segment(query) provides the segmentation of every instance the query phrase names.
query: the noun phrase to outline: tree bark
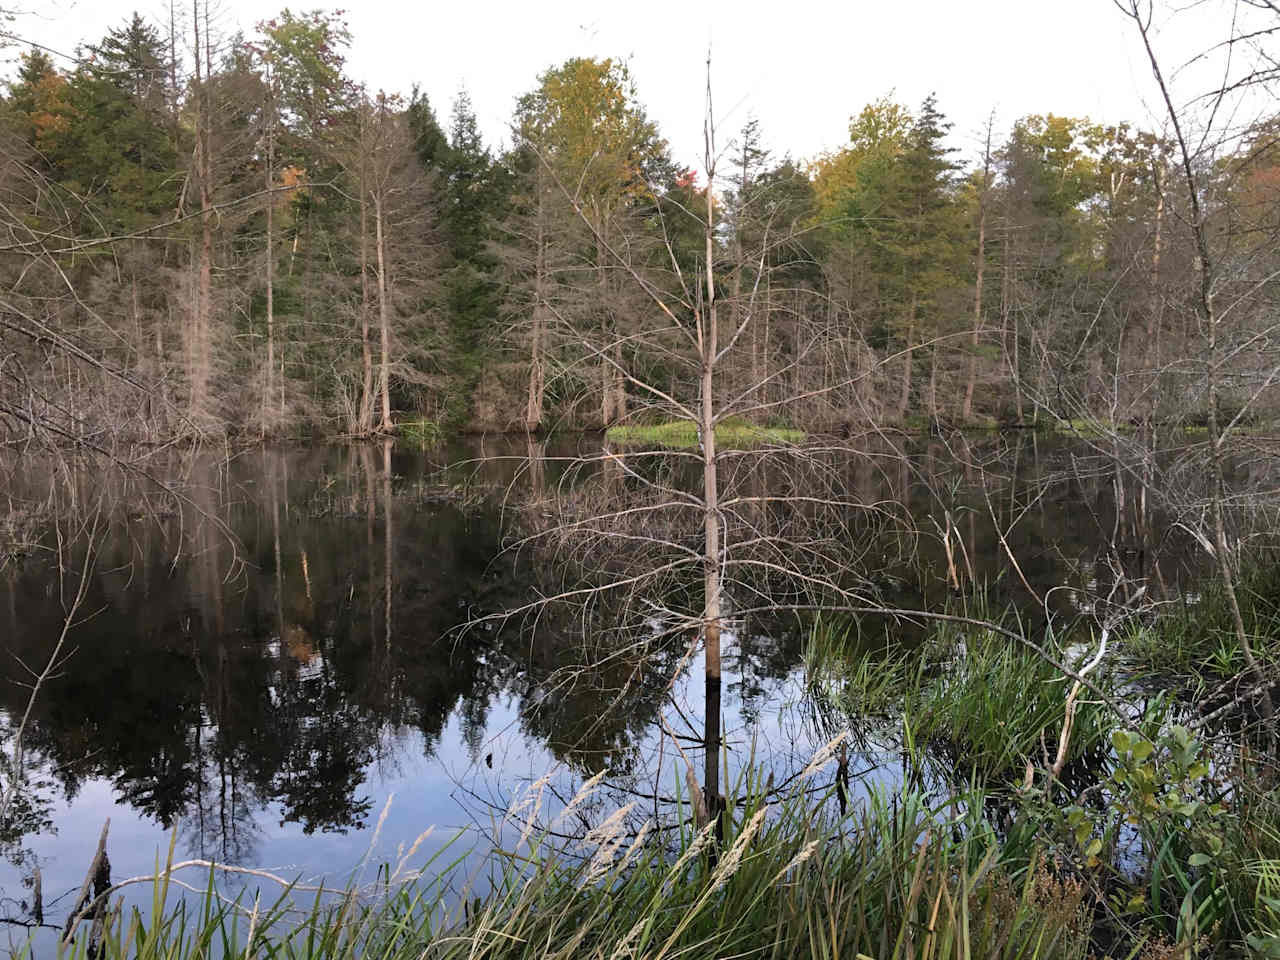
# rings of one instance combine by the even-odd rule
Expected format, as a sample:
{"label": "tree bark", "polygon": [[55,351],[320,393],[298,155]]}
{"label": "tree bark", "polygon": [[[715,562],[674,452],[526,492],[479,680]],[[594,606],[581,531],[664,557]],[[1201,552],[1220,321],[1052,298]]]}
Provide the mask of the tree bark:
{"label": "tree bark", "polygon": [[[273,394],[273,375],[275,360],[274,329],[274,244],[274,197],[272,191],[274,184],[274,100],[269,94],[267,107],[268,117],[267,121],[266,206],[266,254],[265,275],[267,347],[266,378],[263,406],[263,435],[267,429],[267,409]],[[282,421],[284,412],[282,401],[281,415]]]}
{"label": "tree bark", "polygon": [[897,418],[900,423],[905,422],[909,406],[912,376],[914,329],[916,306],[916,299],[914,293],[906,320],[905,347],[903,362],[903,370],[897,414]]}
{"label": "tree bark", "polygon": [[[616,344],[612,344],[608,341],[617,334],[613,326],[613,317],[608,302],[608,297],[603,217],[597,216],[595,225],[597,289],[604,345],[603,350],[611,355],[615,353]],[[614,422],[618,414],[616,407],[616,374],[609,360],[602,354],[600,362],[601,384],[601,415],[602,427],[607,428]]]}
{"label": "tree bark", "polygon": [[939,345],[936,341],[931,347],[930,352],[929,404],[930,408],[930,418],[936,424],[940,418],[937,396],[937,387],[938,365]]}
{"label": "tree bark", "polygon": [[718,345],[714,271],[713,168],[709,157],[705,238],[706,274],[706,311],[699,338],[701,349],[701,420],[699,428],[704,470],[704,619],[705,687],[705,754],[704,787],[707,808],[715,818],[720,810],[719,778],[721,675],[720,619],[722,614],[721,554],[714,402],[714,370]]}
{"label": "tree bark", "polygon": [[1163,190],[1157,169],[1155,180],[1157,198],[1151,266],[1151,285],[1152,295],[1147,317],[1145,350],[1148,367],[1152,372],[1152,381],[1150,385],[1151,398],[1148,407],[1148,419],[1154,419],[1159,398],[1159,386],[1158,381],[1160,365],[1159,337],[1163,300],[1160,290],[1160,265],[1164,211],[1164,201]]}
{"label": "tree bark", "polygon": [[970,340],[970,354],[966,386],[961,417],[966,422],[972,421],[973,407],[978,361],[978,353],[982,323],[982,305],[985,263],[985,246],[986,210],[985,197],[979,197],[978,239],[973,324]]}
{"label": "tree bark", "polygon": [[1006,218],[1004,241],[1002,245],[1003,265],[1001,280],[1001,305],[1002,339],[1006,363],[1008,367],[1015,395],[1015,407],[1018,424],[1024,423],[1023,397],[1019,363],[1020,363],[1016,315],[1012,308],[1012,278],[1013,260],[1010,247],[1009,226]]}
{"label": "tree bark", "polygon": [[[196,300],[192,325],[193,331],[191,382],[191,405],[193,413],[200,417],[208,412],[208,385],[211,373],[211,316],[213,240],[212,167],[210,128],[211,118],[206,83],[211,77],[202,78],[200,71],[200,41],[198,0],[193,0],[193,24],[195,35],[196,104],[197,108],[195,154],[201,215],[201,232],[197,273]],[[206,31],[205,41],[206,53],[209,41]]]}
{"label": "tree bark", "polygon": [[546,250],[545,227],[543,217],[543,192],[539,189],[536,231],[535,270],[535,285],[530,348],[531,353],[525,423],[527,432],[536,432],[541,426],[545,386],[545,376],[542,352],[544,299],[546,295]]}
{"label": "tree bark", "polygon": [[389,400],[389,363],[390,347],[386,268],[385,237],[383,209],[383,198],[380,190],[375,190],[373,195],[376,241],[377,275],[381,347],[380,366],[380,388],[381,416],[379,431],[388,432],[393,428]]}
{"label": "tree bark", "polygon": [[372,351],[370,340],[370,325],[369,321],[370,307],[368,237],[368,204],[367,177],[362,158],[360,206],[360,248],[361,304],[360,308],[362,363],[362,385],[360,405],[358,413],[358,430],[361,435],[368,435],[372,429],[374,400],[373,394]]}

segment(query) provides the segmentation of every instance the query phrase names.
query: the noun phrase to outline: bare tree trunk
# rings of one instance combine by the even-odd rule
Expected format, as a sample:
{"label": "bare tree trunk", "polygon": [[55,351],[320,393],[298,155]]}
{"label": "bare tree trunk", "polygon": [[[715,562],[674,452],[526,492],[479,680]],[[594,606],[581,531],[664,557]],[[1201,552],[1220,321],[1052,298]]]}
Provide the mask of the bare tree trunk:
{"label": "bare tree trunk", "polygon": [[762,305],[762,332],[759,359],[759,374],[754,382],[759,385],[758,390],[758,402],[762,404],[768,404],[771,393],[770,384],[767,380],[770,352],[772,290],[771,285],[771,273],[766,272],[764,277],[765,287]]}
{"label": "bare tree trunk", "polygon": [[[195,153],[195,165],[199,182],[201,222],[196,298],[193,320],[193,338],[191,384],[191,404],[193,412],[198,416],[207,412],[211,359],[210,327],[211,323],[213,232],[212,169],[210,127],[211,119],[205,82],[211,79],[200,75],[200,41],[198,0],[193,0],[193,25],[195,32],[196,103],[197,107]],[[207,32],[204,38],[206,53],[210,42]]]}
{"label": "bare tree trunk", "polygon": [[[1003,266],[1001,280],[1001,298],[1002,338],[1006,363],[1009,369],[1014,388],[1017,419],[1020,425],[1024,420],[1024,412],[1016,315],[1012,307],[1012,277],[1013,261],[1010,248],[1009,226],[1006,221],[1003,245]],[[1010,350],[1010,339],[1012,343],[1012,354]]]}
{"label": "bare tree trunk", "polygon": [[[272,191],[274,183],[274,101],[269,94],[267,108],[268,112],[266,181],[266,263],[265,267],[267,348],[266,379],[263,401],[263,433],[266,434],[267,408],[273,393],[273,374],[275,362],[274,337],[274,245],[274,198]],[[281,416],[283,420],[284,411],[282,403]]]}
{"label": "bare tree trunk", "polygon": [[1159,332],[1162,320],[1163,298],[1160,291],[1160,265],[1164,208],[1163,186],[1157,169],[1155,178],[1157,198],[1151,267],[1151,286],[1152,296],[1147,318],[1145,351],[1148,368],[1153,372],[1150,387],[1151,396],[1148,408],[1148,419],[1154,419],[1159,398],[1158,372],[1160,368]]}
{"label": "bare tree trunk", "polygon": [[903,372],[897,414],[897,418],[899,422],[905,421],[909,406],[911,389],[914,343],[914,328],[916,308],[916,298],[913,294],[906,322],[905,347],[903,362]]}
{"label": "bare tree trunk", "polygon": [[973,326],[970,339],[970,354],[966,386],[962,410],[962,419],[966,422],[972,421],[974,396],[978,363],[978,353],[982,323],[982,310],[985,264],[986,196],[989,187],[991,124],[989,123],[984,158],[983,183],[978,199],[978,231]]}
{"label": "bare tree trunk", "polygon": [[386,264],[382,193],[376,189],[373,195],[376,239],[377,275],[379,306],[379,317],[381,342],[380,375],[381,420],[379,426],[379,431],[388,432],[392,427],[389,399],[389,356],[390,352],[389,331],[389,315],[387,299]]}
{"label": "bare tree trunk", "polygon": [[625,419],[628,409],[628,400],[626,390],[626,380],[622,370],[623,359],[622,344],[620,339],[615,339],[613,350],[614,364],[611,368],[614,390],[614,414],[616,419],[621,420]]}
{"label": "bare tree trunk", "polygon": [[939,344],[935,341],[932,345],[930,351],[930,368],[929,391],[930,418],[935,423],[939,422],[940,416],[937,398],[937,384],[938,366]]}
{"label": "bare tree trunk", "polygon": [[545,376],[543,354],[543,333],[546,266],[545,231],[542,206],[544,197],[539,189],[539,207],[536,231],[535,272],[535,300],[532,313],[531,350],[527,404],[525,420],[526,431],[536,432],[541,425],[545,385]]}
{"label": "bare tree trunk", "polygon": [[[741,302],[742,288],[742,274],[744,266],[744,256],[741,235],[741,226],[735,232],[734,268],[731,284],[731,305],[729,331],[736,330],[740,324],[744,310]],[[754,376],[758,368],[756,324],[751,322],[750,341],[751,345],[750,368],[748,375]],[[743,374],[740,362],[737,369],[733,370],[730,386],[730,395],[737,395],[740,391]],[[743,178],[742,182],[745,183],[746,170],[744,161]],[[757,379],[750,382],[754,385],[761,382]]]}
{"label": "bare tree trunk", "polygon": [[361,326],[362,370],[362,385],[358,423],[360,435],[368,435],[372,429],[373,408],[374,404],[373,393],[372,350],[370,342],[370,326],[369,321],[370,307],[368,239],[368,197],[366,172],[362,159],[361,174],[360,218]]}
{"label": "bare tree trunk", "polygon": [[[714,407],[714,366],[718,347],[717,326],[717,307],[714,282],[713,157],[708,149],[707,218],[705,237],[707,307],[704,322],[700,331],[701,375],[700,437],[704,462],[704,605],[705,699],[705,759],[704,782],[707,808],[713,817],[719,814],[719,776],[721,677],[720,621],[722,604],[720,572],[721,554]],[[711,119],[709,114],[707,119],[709,139]]]}
{"label": "bare tree trunk", "polygon": [[170,87],[169,94],[170,124],[171,142],[176,152],[179,143],[180,127],[180,118],[179,101],[180,97],[177,74],[178,64],[176,49],[176,19],[175,0],[169,0],[169,52],[170,60],[168,66]]}
{"label": "bare tree trunk", "polygon": [[[613,326],[613,318],[608,301],[607,278],[605,267],[605,242],[603,232],[603,218],[597,217],[595,226],[596,250],[597,292],[601,314],[601,321],[604,344],[604,350],[612,355],[616,345],[608,343],[610,338],[616,336]],[[605,428],[609,427],[617,417],[615,379],[615,373],[608,359],[601,356],[601,425]]]}

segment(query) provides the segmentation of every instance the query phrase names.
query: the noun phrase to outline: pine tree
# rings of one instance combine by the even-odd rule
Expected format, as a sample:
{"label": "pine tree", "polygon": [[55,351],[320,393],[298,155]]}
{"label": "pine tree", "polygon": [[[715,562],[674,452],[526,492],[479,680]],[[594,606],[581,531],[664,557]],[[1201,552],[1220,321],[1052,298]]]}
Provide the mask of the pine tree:
{"label": "pine tree", "polygon": [[950,157],[955,151],[945,145],[944,139],[951,126],[937,109],[935,98],[931,93],[922,104],[911,129],[901,161],[903,198],[898,244],[904,272],[910,286],[910,312],[906,320],[905,343],[906,354],[903,389],[899,399],[899,416],[905,416],[910,394],[910,365],[915,345],[928,342],[930,363],[928,405],[930,418],[936,419],[940,413],[937,396],[938,361],[941,347],[939,338],[951,332],[941,297],[944,290],[954,284],[960,256],[960,209],[953,191],[958,164]]}
{"label": "pine tree", "polygon": [[468,415],[468,399],[474,394],[483,371],[483,346],[496,316],[500,292],[496,275],[497,261],[489,248],[494,224],[502,215],[504,184],[501,171],[482,142],[471,100],[464,89],[454,102],[448,148],[443,152],[444,200],[442,224],[449,250],[449,268],[445,283],[445,302],[452,355],[456,358],[448,414],[451,421],[460,422]]}

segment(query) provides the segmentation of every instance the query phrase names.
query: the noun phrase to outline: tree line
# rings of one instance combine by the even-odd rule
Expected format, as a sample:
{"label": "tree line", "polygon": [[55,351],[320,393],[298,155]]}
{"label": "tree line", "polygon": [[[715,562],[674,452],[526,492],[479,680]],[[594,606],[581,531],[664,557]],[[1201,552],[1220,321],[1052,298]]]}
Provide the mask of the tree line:
{"label": "tree line", "polygon": [[[677,163],[622,60],[580,57],[545,70],[516,104],[508,145],[485,144],[465,91],[443,123],[425,95],[373,92],[346,75],[345,55],[353,39],[338,13],[285,11],[246,34],[219,35],[201,2],[157,25],[136,14],[64,66],[38,46],[23,53],[0,110],[0,328],[5,342],[0,410],[10,437],[40,431],[87,442],[200,435],[373,435],[410,420],[459,429],[509,430],[596,427],[645,418],[650,399],[695,395],[702,361],[689,336],[691,318],[712,301],[723,355],[714,388],[752,420],[783,422],[826,433],[892,425],[1081,423],[1146,424],[1206,416],[1210,379],[1226,412],[1263,418],[1274,405],[1270,361],[1280,186],[1276,116],[1262,115],[1194,153],[1200,208],[1192,212],[1171,133],[1046,114],[1021,117],[1005,132],[989,120],[978,157],[960,157],[937,98],[913,106],[878,98],[852,115],[844,147],[807,161],[770,152],[754,119],[714,151],[715,183]],[[1213,246],[1217,283],[1233,304],[1208,357],[1195,271],[1201,237]]]}

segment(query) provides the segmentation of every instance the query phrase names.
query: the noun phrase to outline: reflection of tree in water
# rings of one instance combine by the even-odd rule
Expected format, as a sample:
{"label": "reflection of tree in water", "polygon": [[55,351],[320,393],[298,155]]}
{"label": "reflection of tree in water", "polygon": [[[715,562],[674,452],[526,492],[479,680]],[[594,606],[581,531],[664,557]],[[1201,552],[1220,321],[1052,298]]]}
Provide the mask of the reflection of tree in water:
{"label": "reflection of tree in water", "polygon": [[[168,828],[180,826],[191,852],[220,859],[249,860],[264,828],[256,822],[268,805],[307,832],[344,831],[365,825],[371,805],[361,784],[401,729],[416,729],[430,753],[456,710],[473,759],[483,748],[489,704],[504,691],[521,697],[520,720],[531,735],[554,740],[554,752],[586,767],[624,754],[655,709],[654,682],[662,663],[608,658],[598,672],[577,670],[587,659],[573,622],[534,634],[524,629],[454,631],[476,615],[506,609],[528,598],[534,573],[524,558],[502,555],[501,518],[491,508],[462,509],[422,496],[423,480],[398,475],[414,467],[357,449],[321,466],[305,455],[270,452],[234,461],[191,464],[189,483],[199,508],[236,532],[235,545],[205,517],[174,517],[161,527],[124,519],[103,547],[86,606],[100,612],[76,630],[77,653],[38,701],[27,741],[70,798],[91,778],[109,778],[118,798]],[[62,615],[44,590],[51,571],[33,562],[10,578],[9,605],[24,612],[14,652],[36,660]],[[633,694],[600,720],[603,699],[623,687]],[[19,691],[8,683],[0,691],[0,709],[19,706]]]}
{"label": "reflection of tree in water", "polygon": [[[78,651],[39,699],[26,743],[69,798],[90,778],[108,778],[120,799],[167,827],[181,824],[193,851],[220,858],[251,859],[265,809],[308,832],[359,829],[371,813],[363,783],[372,765],[392,761],[412,729],[432,752],[453,715],[473,761],[484,756],[491,704],[504,694],[515,697],[521,731],[578,771],[631,771],[663,705],[667,684],[690,638],[675,634],[647,644],[616,628],[656,602],[696,604],[697,583],[664,582],[661,596],[597,597],[587,611],[567,606],[459,631],[458,626],[582,583],[580,569],[620,569],[645,559],[619,553],[575,567],[564,549],[505,551],[513,520],[532,529],[645,491],[617,472],[566,478],[554,460],[531,472],[514,461],[494,461],[490,477],[505,507],[451,505],[448,491],[419,457],[358,447],[304,452],[267,451],[227,462],[197,458],[183,466],[196,504],[235,531],[237,544],[193,511],[159,521],[120,518],[96,568],[86,608],[98,612],[73,635]],[[1062,582],[1068,558],[1098,550],[1077,514],[1080,501],[1097,502],[1103,526],[1109,480],[1086,481],[1039,499],[1033,473],[1008,467],[1006,451],[995,451],[984,479],[1002,525],[1031,502],[1034,512],[1013,528],[1011,545],[1031,582]],[[828,465],[867,501],[889,500],[927,531],[929,510],[965,516],[964,535],[978,572],[999,570],[1003,554],[975,480],[954,484],[954,502],[926,499],[921,491],[948,488],[928,472],[945,473],[948,457],[936,451],[911,462],[867,457]],[[804,627],[791,616],[772,622],[757,617],[737,636],[737,657],[726,678],[747,715],[798,662]],[[37,663],[61,624],[62,610],[47,589],[53,571],[31,559],[0,582],[13,635],[10,654]],[[917,567],[890,572],[939,582],[940,547],[926,536],[894,542],[872,519],[862,528],[832,526],[832,537],[853,529],[881,566],[909,553]],[[786,512],[748,497],[801,484],[780,460],[741,476],[741,522],[767,535],[786,534]],[[33,790],[21,829],[42,828],[50,790]],[[25,704],[23,687],[0,682],[0,710],[11,716]],[[528,509],[514,510],[509,483],[532,490]],[[782,588],[743,572],[737,582],[775,595]],[[1,681],[18,680],[11,658]],[[1042,455],[1030,447],[1013,454],[1032,460]]]}
{"label": "reflection of tree in water", "polygon": [[520,695],[520,725],[531,738],[545,743],[556,757],[586,774],[608,769],[616,773],[632,773],[640,759],[636,753],[661,710],[669,682],[684,646],[680,640],[641,644],[617,632],[608,604],[603,604],[586,623],[585,637],[583,619],[547,613],[538,620],[538,629],[518,648],[525,659],[511,665],[511,687]]}
{"label": "reflection of tree in water", "polygon": [[[30,835],[54,829],[51,816],[52,795],[58,784],[47,773],[48,766],[37,751],[27,750],[20,770],[14,770],[7,761],[2,775],[6,778],[15,776],[19,778],[16,784],[3,783],[4,788],[15,787],[4,815],[0,820],[0,856],[25,871],[32,857],[23,840]],[[9,716],[0,717],[0,749],[9,750],[14,734],[13,724]]]}

